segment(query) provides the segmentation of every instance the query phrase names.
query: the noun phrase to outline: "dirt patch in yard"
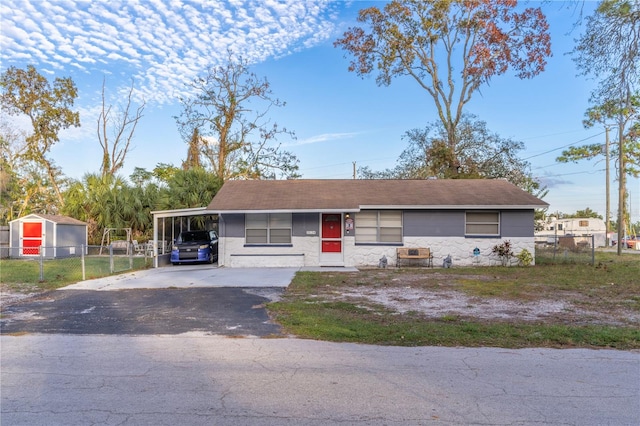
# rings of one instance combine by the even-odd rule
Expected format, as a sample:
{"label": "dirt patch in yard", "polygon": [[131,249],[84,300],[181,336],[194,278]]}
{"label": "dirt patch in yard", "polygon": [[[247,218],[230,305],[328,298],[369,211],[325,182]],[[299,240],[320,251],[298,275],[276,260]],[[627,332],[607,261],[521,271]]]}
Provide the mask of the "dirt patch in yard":
{"label": "dirt patch in yard", "polygon": [[562,300],[542,300],[534,302],[522,302],[492,298],[469,297],[463,293],[455,291],[446,291],[436,292],[410,288],[385,288],[373,290],[351,289],[345,291],[340,299],[347,301],[363,301],[380,305],[397,312],[401,314],[410,313],[418,314],[428,318],[472,318],[484,320],[531,321],[547,321],[563,323],[581,324],[594,323],[616,325],[622,325],[632,323],[640,324],[640,316],[633,312],[619,312],[615,314],[586,310],[578,308],[570,302]]}
{"label": "dirt patch in yard", "polygon": [[518,282],[493,275],[442,273],[427,271],[394,272],[366,270],[342,280],[338,288],[328,286],[316,295],[319,299],[347,301],[372,310],[382,308],[396,313],[417,315],[430,319],[467,319],[487,321],[524,322],[537,322],[578,325],[595,324],[618,326],[640,325],[640,314],[638,299],[624,294],[616,294],[613,283],[604,283],[599,286],[586,286],[582,289],[559,289],[547,285],[528,282]]}

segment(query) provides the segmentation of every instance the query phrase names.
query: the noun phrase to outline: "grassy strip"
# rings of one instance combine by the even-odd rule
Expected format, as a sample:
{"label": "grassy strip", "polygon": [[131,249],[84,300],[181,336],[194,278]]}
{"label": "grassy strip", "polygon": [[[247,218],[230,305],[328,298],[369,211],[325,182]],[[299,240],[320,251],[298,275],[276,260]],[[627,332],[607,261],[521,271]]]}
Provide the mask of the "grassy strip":
{"label": "grassy strip", "polygon": [[[82,280],[82,266],[80,258],[66,258],[64,259],[53,259],[44,261],[43,266],[44,280],[40,281],[40,262],[36,260],[27,260],[5,259],[0,260],[0,282],[9,289],[20,291],[44,291],[59,288]],[[85,261],[85,275],[87,280],[111,275],[110,270],[110,261],[108,256],[96,257],[86,256]],[[115,270],[119,272],[129,272],[129,257],[115,257],[114,262]],[[133,269],[143,269],[149,267],[151,260],[143,257],[133,257]]]}
{"label": "grassy strip", "polygon": [[409,315],[385,314],[372,314],[365,309],[345,302],[326,302],[316,303],[300,301],[296,302],[276,302],[269,305],[269,309],[277,322],[281,324],[286,332],[302,338],[340,342],[350,342],[368,344],[406,346],[432,346],[499,347],[510,348],[543,347],[561,348],[576,347],[611,348],[627,350],[640,348],[640,329],[627,327],[589,326],[575,326],[548,324],[524,324],[475,322],[460,320],[454,317],[443,317],[437,320],[426,320]]}
{"label": "grassy strip", "polygon": [[560,299],[570,301],[575,307],[616,313],[621,308],[640,313],[640,256],[633,254],[619,257],[608,253],[599,253],[594,266],[583,264],[546,264],[528,268],[512,267],[433,269],[408,268],[383,270],[373,269],[351,274],[302,272],[298,273],[280,301],[267,305],[272,317],[290,334],[305,338],[321,340],[386,345],[416,346],[431,345],[480,347],[487,346],[511,348],[538,347],[566,348],[575,347],[630,349],[640,349],[640,330],[633,326],[569,324],[544,320],[544,322],[487,320],[460,318],[455,315],[445,315],[439,318],[426,318],[415,312],[399,313],[366,301],[340,301],[340,295],[349,289],[374,289],[390,286],[436,291],[455,291],[479,298],[493,298],[524,302]]}

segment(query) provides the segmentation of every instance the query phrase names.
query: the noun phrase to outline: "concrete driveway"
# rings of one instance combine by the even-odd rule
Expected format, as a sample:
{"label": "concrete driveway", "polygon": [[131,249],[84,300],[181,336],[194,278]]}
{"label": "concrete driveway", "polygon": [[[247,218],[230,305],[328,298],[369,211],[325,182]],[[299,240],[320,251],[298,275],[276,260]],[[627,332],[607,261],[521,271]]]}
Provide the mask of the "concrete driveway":
{"label": "concrete driveway", "polygon": [[106,291],[128,289],[188,288],[219,287],[287,287],[290,283],[299,268],[220,268],[209,265],[178,265],[142,270],[101,278],[83,281],[63,288],[60,290],[87,290]]}
{"label": "concrete driveway", "polygon": [[60,289],[61,290],[88,290],[105,291],[127,289],[187,288],[230,287],[287,287],[297,271],[326,271],[357,272],[357,268],[316,268],[312,267],[292,268],[220,268],[209,265],[177,265],[143,270],[101,278],[83,281]]}

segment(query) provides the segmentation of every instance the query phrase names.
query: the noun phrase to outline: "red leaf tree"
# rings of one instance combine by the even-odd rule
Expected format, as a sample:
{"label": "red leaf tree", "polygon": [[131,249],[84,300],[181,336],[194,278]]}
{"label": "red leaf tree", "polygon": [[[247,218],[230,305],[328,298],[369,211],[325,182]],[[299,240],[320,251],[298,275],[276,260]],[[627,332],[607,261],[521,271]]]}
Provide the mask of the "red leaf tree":
{"label": "red leaf tree", "polygon": [[[376,80],[379,85],[390,85],[392,78],[409,75],[433,98],[439,117],[447,132],[447,141],[443,141],[453,154],[458,141],[457,130],[465,106],[477,90],[494,76],[504,74],[511,68],[519,78],[531,78],[543,71],[551,51],[549,26],[540,8],[517,9],[517,0],[394,0],[380,9],[374,6],[359,11],[358,21],[367,27],[351,27],[334,44],[353,56],[348,69],[362,76],[378,71]],[[459,165],[453,155],[449,155],[452,178],[458,173]]]}

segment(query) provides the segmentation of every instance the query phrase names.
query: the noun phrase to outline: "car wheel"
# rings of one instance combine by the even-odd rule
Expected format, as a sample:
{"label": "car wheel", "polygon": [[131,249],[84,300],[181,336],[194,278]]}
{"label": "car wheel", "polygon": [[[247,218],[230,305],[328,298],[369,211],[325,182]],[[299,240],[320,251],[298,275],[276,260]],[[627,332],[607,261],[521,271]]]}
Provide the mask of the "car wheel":
{"label": "car wheel", "polygon": [[212,251],[209,255],[209,259],[208,260],[210,264],[213,264],[215,262],[214,257],[214,255]]}

